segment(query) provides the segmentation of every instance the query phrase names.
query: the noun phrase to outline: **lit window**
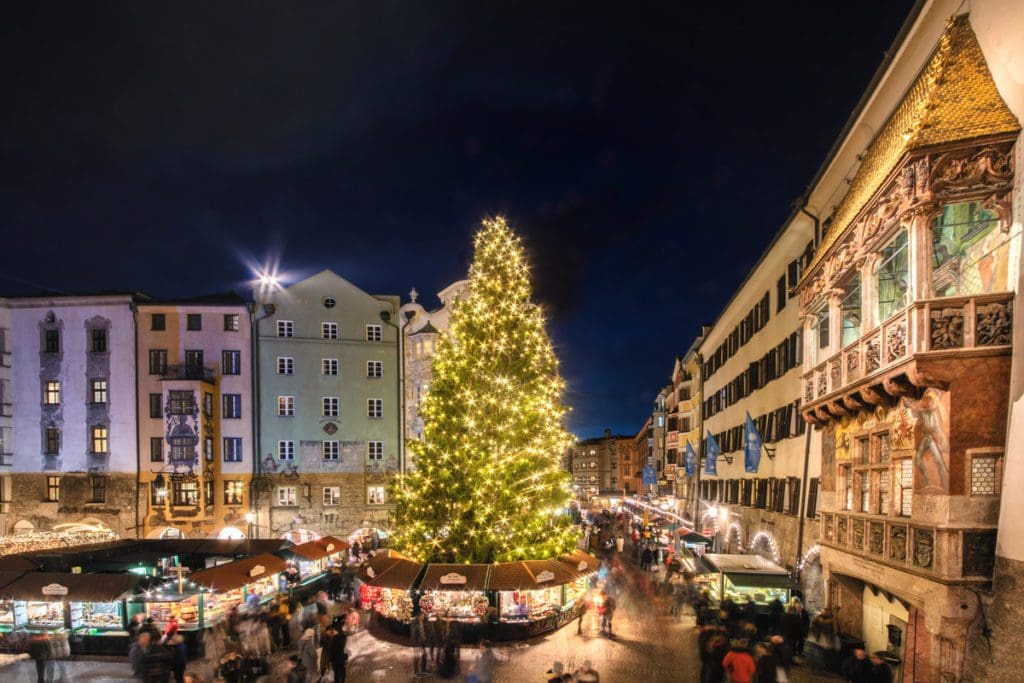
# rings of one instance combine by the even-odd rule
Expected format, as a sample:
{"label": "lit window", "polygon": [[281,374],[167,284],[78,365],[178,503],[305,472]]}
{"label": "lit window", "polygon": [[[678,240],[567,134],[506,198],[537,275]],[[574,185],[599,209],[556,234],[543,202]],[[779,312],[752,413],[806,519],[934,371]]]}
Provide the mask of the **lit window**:
{"label": "lit window", "polygon": [[92,452],[96,454],[104,454],[108,453],[108,429],[104,426],[94,426],[91,430],[91,442]]}
{"label": "lit window", "polygon": [[193,391],[183,390],[173,390],[169,391],[170,415],[191,415],[195,406],[195,397]]}
{"label": "lit window", "polygon": [[294,337],[294,322],[287,320],[279,320],[277,323],[277,337]]}
{"label": "lit window", "polygon": [[382,341],[382,325],[370,324],[366,326],[366,341],[374,342],[378,342]]}
{"label": "lit window", "polygon": [[932,252],[933,256],[931,282],[935,296],[949,296],[975,294],[1007,290],[1010,233],[998,230],[999,220],[995,212],[982,208],[979,201],[945,205],[942,214],[935,219],[932,229]]}
{"label": "lit window", "polygon": [[336,440],[327,440],[322,442],[322,456],[324,460],[338,460],[340,457],[340,442]]}
{"label": "lit window", "polygon": [[59,381],[50,381],[45,383],[44,390],[43,402],[48,405],[59,405],[61,401],[61,389]]}
{"label": "lit window", "polygon": [[367,399],[367,417],[375,419],[379,419],[383,417],[383,400],[378,398]]}
{"label": "lit window", "polygon": [[277,399],[278,405],[277,412],[278,416],[292,416],[295,414],[294,401],[294,396],[278,396]]}
{"label": "lit window", "polygon": [[322,397],[322,415],[325,417],[337,417],[339,414],[339,397]]}
{"label": "lit window", "polygon": [[338,324],[333,322],[322,322],[322,338],[326,340],[337,340],[339,336],[338,329]]}
{"label": "lit window", "polygon": [[379,505],[385,503],[385,488],[382,486],[367,486],[367,503],[371,505]]}
{"label": "lit window", "polygon": [[374,461],[381,461],[383,458],[383,441],[368,441],[368,459]]}
{"label": "lit window", "polygon": [[883,322],[905,307],[907,303],[907,294],[909,286],[909,266],[907,233],[904,229],[883,248],[877,272],[877,290],[879,321]]}
{"label": "lit window", "polygon": [[913,464],[912,459],[908,458],[903,460],[899,461],[899,473],[898,482],[900,498],[899,505],[899,515],[906,517],[910,517],[912,513],[913,485]]}
{"label": "lit window", "polygon": [[51,476],[47,477],[46,492],[46,496],[45,500],[48,502],[59,502],[60,496],[60,478]]}
{"label": "lit window", "polygon": [[326,376],[334,376],[338,375],[338,359],[334,358],[326,358],[322,360],[322,374]]}
{"label": "lit window", "polygon": [[888,469],[880,471],[879,482],[880,514],[884,515],[889,514],[890,496],[890,473]]}
{"label": "lit window", "polygon": [[226,419],[240,419],[242,415],[241,396],[240,394],[224,394],[223,399],[224,408],[223,411],[223,417]]}
{"label": "lit window", "polygon": [[92,403],[97,404],[104,404],[108,402],[108,382],[104,379],[91,380],[91,385]]}
{"label": "lit window", "polygon": [[277,505],[282,506],[296,506],[296,486],[281,486],[276,489],[277,497],[276,495]]}
{"label": "lit window", "polygon": [[340,487],[336,486],[325,486],[323,489],[323,505],[328,506],[333,506],[340,505],[341,501]]}
{"label": "lit window", "polygon": [[971,496],[990,496],[999,494],[998,479],[998,458],[994,456],[976,456],[971,458]]}
{"label": "lit window", "polygon": [[290,357],[277,357],[277,374],[290,375],[294,373],[294,358]]}
{"label": "lit window", "polygon": [[380,378],[383,374],[383,361],[375,360],[367,361],[367,378]]}
{"label": "lit window", "polygon": [[240,480],[226,480],[224,483],[224,504],[229,505],[239,505],[243,504],[244,486],[244,482]]}
{"label": "lit window", "polygon": [[241,375],[241,364],[240,351],[236,350],[226,350],[222,352],[222,375]]}
{"label": "lit window", "polygon": [[173,491],[172,504],[178,506],[194,506],[198,504],[199,495],[198,482],[194,481],[184,481],[176,480],[172,482],[173,486]]}
{"label": "lit window", "polygon": [[224,331],[239,331],[239,322],[240,318],[238,314],[224,314],[223,319],[224,327]]}
{"label": "lit window", "polygon": [[278,458],[281,460],[294,460],[294,441],[288,440],[280,440],[278,443]]}

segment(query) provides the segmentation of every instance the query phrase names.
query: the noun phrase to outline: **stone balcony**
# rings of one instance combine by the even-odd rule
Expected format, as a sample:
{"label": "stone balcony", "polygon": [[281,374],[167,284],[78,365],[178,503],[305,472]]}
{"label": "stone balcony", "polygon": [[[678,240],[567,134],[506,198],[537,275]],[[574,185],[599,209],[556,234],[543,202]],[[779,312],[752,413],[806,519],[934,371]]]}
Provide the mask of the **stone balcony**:
{"label": "stone balcony", "polygon": [[802,375],[803,414],[810,423],[823,424],[872,405],[892,403],[901,396],[914,395],[922,388],[929,386],[944,387],[950,379],[944,371],[945,359],[1008,354],[1012,340],[1013,293],[1001,293],[962,297],[950,297],[917,301]]}

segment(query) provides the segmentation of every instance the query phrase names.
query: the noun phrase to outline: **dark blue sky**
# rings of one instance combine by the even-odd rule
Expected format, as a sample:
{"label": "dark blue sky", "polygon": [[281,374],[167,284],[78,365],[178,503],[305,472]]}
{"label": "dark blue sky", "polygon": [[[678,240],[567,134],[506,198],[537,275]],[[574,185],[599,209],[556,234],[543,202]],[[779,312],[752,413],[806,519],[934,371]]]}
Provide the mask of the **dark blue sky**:
{"label": "dark blue sky", "polygon": [[802,194],[910,9],[910,0],[840,3],[412,2],[164,3],[6,3],[0,28],[0,232],[0,291],[135,289],[164,297],[240,288],[249,276],[244,262],[279,257],[284,270],[299,275],[328,267],[373,293],[435,292],[465,274],[478,218],[501,212],[524,234],[570,390],[573,431],[587,437],[605,428],[635,434],[654,395],[703,323],[712,321]]}

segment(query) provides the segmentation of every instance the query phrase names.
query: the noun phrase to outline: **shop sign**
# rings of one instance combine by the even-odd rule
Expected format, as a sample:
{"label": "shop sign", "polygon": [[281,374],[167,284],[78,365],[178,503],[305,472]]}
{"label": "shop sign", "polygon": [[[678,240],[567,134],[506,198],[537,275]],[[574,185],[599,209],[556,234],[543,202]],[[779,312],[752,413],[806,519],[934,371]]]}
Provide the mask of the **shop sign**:
{"label": "shop sign", "polygon": [[536,576],[535,581],[537,583],[542,583],[554,580],[554,574],[550,571],[542,571]]}
{"label": "shop sign", "polygon": [[68,587],[62,585],[57,583],[52,583],[42,587],[41,591],[43,595],[58,596],[63,596],[67,595],[69,591]]}
{"label": "shop sign", "polygon": [[326,551],[330,553],[334,551],[335,547],[333,543],[329,544],[327,544],[326,549]]}
{"label": "shop sign", "polygon": [[587,570],[588,569],[588,565],[586,561],[581,561],[578,565],[578,571],[583,572]]}
{"label": "shop sign", "polygon": [[367,570],[367,574],[370,579],[374,579],[375,577],[375,572],[373,568],[374,567],[368,567]]}
{"label": "shop sign", "polygon": [[466,584],[467,580],[466,576],[453,572],[452,572],[440,577],[440,583],[444,585],[460,584],[461,585]]}
{"label": "shop sign", "polygon": [[265,567],[261,565],[253,566],[249,572],[249,577],[255,577],[261,575],[265,573]]}

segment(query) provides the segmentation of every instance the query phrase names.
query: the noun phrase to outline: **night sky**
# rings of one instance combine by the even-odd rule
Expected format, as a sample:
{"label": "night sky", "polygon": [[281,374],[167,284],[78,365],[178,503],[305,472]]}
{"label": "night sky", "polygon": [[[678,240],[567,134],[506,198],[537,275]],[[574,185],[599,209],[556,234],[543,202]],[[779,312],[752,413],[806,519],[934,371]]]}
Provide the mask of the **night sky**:
{"label": "night sky", "polygon": [[582,437],[604,429],[635,434],[675,360],[728,300],[810,181],[909,11],[911,0],[842,3],[536,2],[411,2],[5,3],[0,28],[0,293],[138,290],[163,298],[246,288],[250,264],[276,260],[292,279],[329,268],[372,293],[406,294],[415,285],[428,308],[436,304],[433,293],[465,275],[479,218],[501,212],[524,234],[536,277],[536,296],[548,313],[574,411],[569,427]]}

